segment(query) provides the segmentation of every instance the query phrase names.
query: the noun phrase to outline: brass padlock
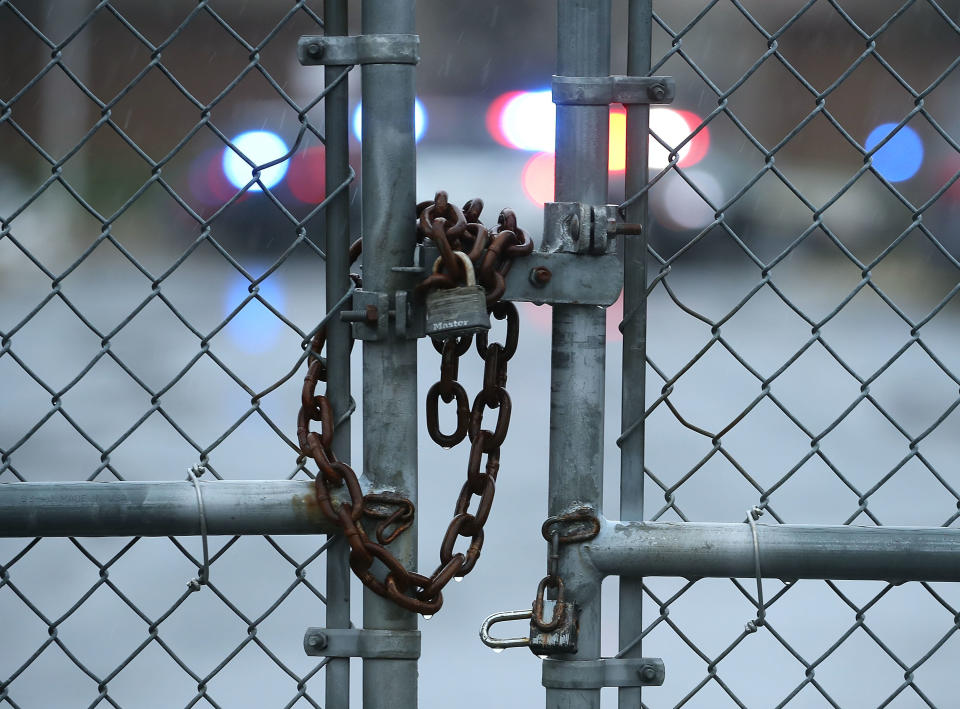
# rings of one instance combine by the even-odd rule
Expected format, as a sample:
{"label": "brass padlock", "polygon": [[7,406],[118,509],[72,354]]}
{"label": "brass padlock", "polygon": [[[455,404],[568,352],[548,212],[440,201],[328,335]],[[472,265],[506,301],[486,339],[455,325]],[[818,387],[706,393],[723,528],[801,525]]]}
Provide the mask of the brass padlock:
{"label": "brass padlock", "polygon": [[545,599],[545,589],[551,577],[547,576],[538,585],[537,597],[533,604],[530,625],[529,648],[535,654],[541,656],[572,653],[577,652],[578,625],[579,619],[577,605],[564,600],[564,589],[562,580],[556,577],[555,582],[557,589],[557,600]]}
{"label": "brass padlock", "polygon": [[[467,254],[459,251],[453,252],[463,261],[467,277],[467,285],[446,289],[435,289],[427,294],[425,306],[426,316],[425,334],[432,337],[447,338],[490,329],[490,322],[486,304],[486,295],[483,287],[476,284],[473,265]],[[441,261],[439,257],[433,266],[436,273]]]}

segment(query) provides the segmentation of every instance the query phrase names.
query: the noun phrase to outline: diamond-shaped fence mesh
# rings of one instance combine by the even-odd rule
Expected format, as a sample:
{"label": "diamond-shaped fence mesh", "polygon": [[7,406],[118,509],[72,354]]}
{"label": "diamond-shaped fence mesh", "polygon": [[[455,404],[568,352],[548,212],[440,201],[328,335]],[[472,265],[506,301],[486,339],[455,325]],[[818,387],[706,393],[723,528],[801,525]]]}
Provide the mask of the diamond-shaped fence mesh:
{"label": "diamond-shaped fence mesh", "polygon": [[[757,505],[765,523],[960,526],[960,411],[960,191],[959,18],[955,4],[926,0],[685,1],[654,2],[652,73],[677,79],[676,113],[653,107],[649,185],[624,203],[647,197],[650,215],[647,318],[646,520],[739,522]],[[0,2],[0,481],[184,480],[189,467],[202,463],[211,478],[309,479],[292,435],[304,344],[332,303],[324,303],[325,200],[350,185],[323,185],[323,70],[290,71],[298,36],[323,33],[321,1]],[[200,539],[0,539],[0,706],[80,706],[321,706],[324,660],[306,657],[298,641],[303,628],[323,621],[324,548],[314,537],[211,538],[209,584],[190,584],[203,564]],[[664,658],[668,683],[642,692],[645,707],[953,707],[960,642],[960,593],[954,584],[763,580],[763,624],[754,581],[646,579],[642,638],[643,654]],[[505,602],[478,579],[473,596],[449,594],[459,640]],[[499,506],[537,534],[529,503],[547,484],[530,478],[503,484]],[[486,196],[485,180],[522,197],[521,177],[504,175],[512,154],[484,146],[489,173],[468,188]],[[504,672],[501,656],[464,643],[443,662]],[[547,397],[541,366],[519,363],[517,400]],[[497,545],[515,546],[503,517],[492,523],[485,564],[514,563]],[[516,443],[517,467],[546,469],[540,458]],[[424,145],[421,166],[450,162],[442,149]],[[513,696],[540,698],[535,669]],[[528,589],[543,565],[539,556],[515,583]]]}
{"label": "diamond-shaped fence mesh", "polygon": [[[956,105],[960,36],[956,6],[927,0],[886,3],[825,2],[763,3],[718,0],[704,3],[654,3],[652,75],[674,76],[689,125],[678,129],[652,109],[650,181],[641,193],[627,196],[626,205],[645,197],[650,205],[646,459],[646,519],[667,521],[745,521],[745,511],[758,505],[767,523],[956,526],[960,515],[960,482],[956,468],[960,367],[957,332],[960,249],[956,227],[960,150]],[[663,656],[671,682],[644,692],[644,706],[792,706],[951,706],[949,669],[960,657],[960,597],[949,584],[809,581],[764,583],[762,625],[755,583],[648,579],[645,583],[643,654]]]}
{"label": "diamond-shaped fence mesh", "polygon": [[[309,478],[294,438],[289,402],[296,401],[305,346],[323,316],[324,209],[329,198],[350,185],[323,185],[323,72],[311,76],[320,86],[286,86],[298,36],[323,33],[318,2],[277,3],[250,13],[234,3],[11,2],[0,1],[0,36],[17,54],[6,53],[0,78],[0,286],[0,400],[0,482],[31,481],[185,480],[187,468],[200,463],[211,477]],[[209,583],[191,583],[202,563],[199,539],[5,539],[0,546],[0,706],[96,706],[320,706],[324,658],[308,658],[289,634],[323,618],[326,548],[315,538],[239,537],[211,540]]]}

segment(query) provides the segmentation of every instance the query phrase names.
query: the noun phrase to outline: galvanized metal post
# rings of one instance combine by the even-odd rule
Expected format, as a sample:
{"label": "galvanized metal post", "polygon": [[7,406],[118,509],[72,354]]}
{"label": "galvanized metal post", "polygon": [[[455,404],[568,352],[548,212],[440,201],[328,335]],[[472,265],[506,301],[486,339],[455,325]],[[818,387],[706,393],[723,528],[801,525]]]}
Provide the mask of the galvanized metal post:
{"label": "galvanized metal post", "polygon": [[[325,246],[327,257],[325,290],[327,307],[340,299],[350,286],[349,265],[349,190],[343,190],[329,202],[326,212]],[[344,80],[328,91],[325,101],[325,180],[327,192],[332,192],[349,177],[348,112],[348,83]],[[349,565],[349,546],[342,534],[329,545],[326,555],[326,628],[351,628],[350,609],[350,586],[352,574]],[[339,420],[350,404],[350,366],[351,334],[349,325],[334,317],[327,326],[327,357],[331,371],[337,372],[337,376],[328,381],[326,393],[332,407],[335,420]],[[325,705],[330,709],[348,709],[350,700],[350,658],[329,658],[325,673]],[[348,15],[347,0],[326,0],[324,7],[324,30],[327,36],[344,36],[348,34]],[[349,464],[351,451],[350,442],[351,433],[350,416],[335,427],[333,449],[339,459]],[[330,87],[342,74],[346,67],[327,66],[324,71],[326,85]]]}
{"label": "galvanized metal post", "polygon": [[[605,340],[605,308],[595,306],[557,305],[553,308],[551,379],[549,472],[549,515],[561,513],[575,503],[592,505],[599,511],[602,500]],[[557,116],[555,200],[602,204],[607,203],[608,167],[608,106],[557,105]],[[608,76],[610,72],[610,0],[558,0],[557,74],[563,76]],[[600,580],[579,573],[576,555],[564,549],[561,555],[559,571],[566,584],[568,600],[575,601],[581,608],[578,652],[569,659],[584,660],[600,657]],[[600,689],[546,689],[546,706],[550,709],[573,707],[599,709]]]}
{"label": "galvanized metal post", "polygon": [[[406,285],[391,267],[411,262],[415,240],[415,152],[414,129],[415,68],[412,64],[370,64],[362,66],[362,231],[364,238],[364,289],[392,295]],[[417,504],[417,411],[416,340],[399,338],[392,330],[384,338],[363,342],[363,410],[364,472],[376,488],[394,488]],[[366,659],[363,668],[363,706],[367,709],[391,709],[417,706],[417,660]],[[362,33],[414,33],[414,0],[364,0],[361,19]],[[364,628],[378,629],[417,630],[417,616],[364,589]],[[406,568],[417,567],[417,529],[416,524],[391,544],[391,551]]]}
{"label": "galvanized metal post", "polygon": [[[621,428],[620,519],[644,520],[644,474],[646,351],[646,294],[647,200],[646,196],[628,206],[625,221],[644,225],[641,234],[626,239],[623,247],[624,265]],[[627,121],[625,191],[628,198],[643,189],[648,180],[649,104],[631,104],[626,107]],[[649,73],[651,57],[652,0],[629,0],[628,12],[627,75],[643,76]],[[641,644],[638,640],[642,632],[642,577],[621,577],[619,581],[619,648],[628,648],[623,657],[642,657]],[[641,705],[641,687],[619,688],[619,709],[633,709]]]}

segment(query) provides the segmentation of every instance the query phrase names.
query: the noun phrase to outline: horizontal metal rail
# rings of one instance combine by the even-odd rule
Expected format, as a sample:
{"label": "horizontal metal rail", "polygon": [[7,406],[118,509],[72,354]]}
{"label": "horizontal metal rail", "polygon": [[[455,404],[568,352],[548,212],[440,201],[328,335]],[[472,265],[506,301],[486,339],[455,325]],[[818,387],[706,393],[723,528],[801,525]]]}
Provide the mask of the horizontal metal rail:
{"label": "horizontal metal rail", "polygon": [[308,480],[288,480],[234,481],[219,480],[199,482],[200,500],[193,482],[138,482],[128,481],[106,482],[0,483],[0,537],[70,536],[87,537],[114,536],[169,536],[201,534],[200,503],[201,498],[208,535],[318,534],[338,531],[325,518],[317,503],[313,482]]}
{"label": "horizontal metal rail", "polygon": [[[188,536],[201,534],[200,507],[196,487],[190,481],[158,482],[114,482],[0,483],[0,537]],[[774,525],[756,524],[761,575],[765,578],[912,581],[960,581],[960,529],[952,528]],[[636,522],[602,520],[599,535],[581,546],[584,565],[600,575],[739,578],[754,577],[757,566],[754,539],[749,524]],[[336,532],[317,506],[313,481],[217,481],[199,482],[207,531],[211,535],[260,534],[312,534]]]}
{"label": "horizontal metal rail", "polygon": [[952,528],[757,525],[757,547],[749,524],[657,523],[602,521],[600,535],[582,546],[586,559],[601,575],[686,577],[749,578],[756,575],[756,548],[759,552],[761,577],[787,580],[812,579],[911,581],[960,581],[960,529]]}

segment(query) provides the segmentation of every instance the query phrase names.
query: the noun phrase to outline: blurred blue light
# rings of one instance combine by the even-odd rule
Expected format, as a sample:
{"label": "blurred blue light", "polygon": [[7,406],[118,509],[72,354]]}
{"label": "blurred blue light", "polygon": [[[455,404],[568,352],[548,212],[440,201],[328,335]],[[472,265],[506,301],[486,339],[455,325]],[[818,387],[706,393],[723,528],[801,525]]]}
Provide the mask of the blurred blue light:
{"label": "blurred blue light", "polygon": [[[282,331],[283,323],[254,296],[233,318],[228,324],[226,329],[230,338],[238,347],[247,352],[254,353],[266,352],[275,346]],[[238,272],[231,281],[224,302],[224,316],[230,315],[250,294],[250,281]],[[277,275],[273,275],[258,284],[258,293],[277,310],[283,312],[285,305],[285,293]]]}
{"label": "blurred blue light", "polygon": [[[419,143],[425,133],[428,121],[425,108],[419,98],[415,98],[414,109],[414,132],[415,142]],[[353,134],[359,142],[362,135],[362,103],[358,103],[354,109],[351,122]]]}
{"label": "blurred blue light", "polygon": [[[914,177],[923,162],[923,144],[916,131],[908,126],[904,126],[872,156],[872,165],[884,178],[891,182],[899,182]],[[867,137],[865,148],[871,150],[887,137],[896,127],[897,123],[885,123],[874,128]]]}
{"label": "blurred blue light", "polygon": [[[275,160],[287,154],[289,150],[284,141],[275,133],[264,130],[246,131],[235,137],[232,142],[236,149],[256,165],[262,165]],[[253,169],[235,150],[228,147],[223,152],[222,165],[225,176],[236,188],[242,188],[252,179]],[[268,189],[281,181],[287,172],[289,161],[285,161],[260,172],[260,180]],[[255,183],[248,188],[252,192],[262,191],[260,184]]]}
{"label": "blurred blue light", "polygon": [[500,128],[505,139],[517,149],[539,152],[555,152],[555,105],[552,101],[552,93],[550,89],[531,92],[524,92],[511,99],[504,105],[500,118]]}

